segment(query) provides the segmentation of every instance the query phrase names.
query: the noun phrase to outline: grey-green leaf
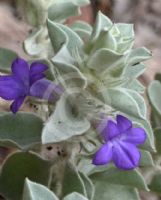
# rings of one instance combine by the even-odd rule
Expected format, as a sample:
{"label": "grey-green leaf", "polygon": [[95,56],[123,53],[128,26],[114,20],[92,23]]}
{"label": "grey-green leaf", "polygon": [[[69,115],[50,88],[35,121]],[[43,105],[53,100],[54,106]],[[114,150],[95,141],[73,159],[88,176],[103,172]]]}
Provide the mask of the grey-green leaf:
{"label": "grey-green leaf", "polygon": [[129,40],[117,43],[117,52],[122,53],[122,54],[127,52],[128,51],[133,47],[134,41],[135,40],[131,39]]}
{"label": "grey-green leaf", "polygon": [[116,41],[112,34],[111,33],[111,32],[104,30],[106,31],[101,31],[100,35],[99,36],[95,42],[92,49],[91,53],[95,52],[96,50],[104,48],[115,51],[117,47]]}
{"label": "grey-green leaf", "polygon": [[102,74],[106,69],[113,68],[117,67],[117,66],[122,64],[124,61],[123,57],[122,55],[115,52],[111,50],[105,49],[107,48],[103,48],[96,51],[96,52],[89,57],[87,64],[89,68],[93,69]]}
{"label": "grey-green leaf", "polygon": [[51,42],[52,45],[55,53],[57,53],[59,51],[63,44],[67,43],[67,36],[65,32],[59,28],[59,26],[50,20],[48,18],[47,23],[47,24],[49,35]]}
{"label": "grey-green leaf", "polygon": [[52,58],[52,61],[54,65],[58,69],[59,73],[59,76],[56,78],[59,79],[60,77],[63,82],[61,83],[65,86],[63,87],[68,87],[68,88],[72,86],[76,87],[76,86],[85,88],[87,83],[86,78],[76,66],[74,66],[74,61],[75,61],[70,54],[68,50],[66,45],[63,45],[59,52]]}
{"label": "grey-green leaf", "polygon": [[86,194],[89,200],[93,200],[94,195],[95,191],[95,190],[94,186],[92,182],[88,176],[82,172],[79,172],[79,174],[85,186]]}
{"label": "grey-green leaf", "polygon": [[83,21],[78,21],[80,20],[76,21],[70,26],[74,31],[79,29],[84,30],[91,33],[92,29],[92,26],[89,24]]}
{"label": "grey-green leaf", "polygon": [[90,128],[90,124],[88,120],[79,116],[75,116],[72,112],[72,107],[67,98],[65,95],[62,95],[56,106],[56,108],[54,112],[46,123],[43,130],[42,137],[42,143],[44,144],[49,143],[53,143],[58,142],[69,139],[73,136],[80,135],[84,133]]}
{"label": "grey-green leaf", "polygon": [[80,6],[84,6],[88,4],[89,2],[88,0],[84,0],[78,1],[70,0],[64,1],[58,0],[60,1],[54,1],[54,3],[49,7],[48,12],[48,18],[53,21],[58,22],[63,22],[68,18],[72,16],[79,15],[81,13],[79,8]]}
{"label": "grey-green leaf", "polygon": [[136,91],[128,90],[127,91],[135,101],[137,103],[139,110],[140,113],[142,117],[146,119],[147,111],[145,101],[143,97],[138,93]]}
{"label": "grey-green leaf", "polygon": [[128,187],[116,185],[108,183],[109,182],[94,181],[94,183],[96,190],[94,200],[121,200],[140,200],[138,193],[135,189]]}
{"label": "grey-green leaf", "polygon": [[16,59],[18,55],[13,51],[8,49],[2,48],[1,46],[0,51],[0,71],[3,72],[10,72],[11,68],[11,65],[14,59]]}
{"label": "grey-green leaf", "polygon": [[[160,156],[161,152],[161,128],[156,128],[154,131],[156,142],[156,146],[157,152]],[[160,118],[160,123],[161,121],[161,116]]]}
{"label": "grey-green leaf", "polygon": [[[67,163],[64,171],[63,181],[62,188],[62,195],[63,197],[73,192],[77,192],[82,194],[85,195],[86,195],[86,191],[85,186],[76,168],[71,163]],[[70,181],[70,185],[69,183]]]}
{"label": "grey-green leaf", "polygon": [[151,56],[151,52],[147,49],[143,47],[141,48],[139,48],[131,50],[131,51],[127,56],[127,65],[130,66],[137,64],[141,62],[150,58]]}
{"label": "grey-green leaf", "polygon": [[118,29],[121,35],[121,37],[125,40],[133,39],[134,37],[134,25],[133,24],[121,23],[117,23],[116,26]]}
{"label": "grey-green leaf", "polygon": [[108,30],[112,27],[113,23],[111,21],[108,17],[104,15],[99,11],[96,18],[96,22],[94,26],[93,31],[91,38],[91,40],[95,40],[97,39],[99,35],[102,30]]}
{"label": "grey-green leaf", "polygon": [[57,22],[61,21],[60,22],[65,20],[66,19],[71,16],[79,15],[80,13],[79,7],[75,4],[72,2],[65,2],[63,3],[55,3],[50,6],[48,10],[48,18],[53,21]]}
{"label": "grey-green leaf", "polygon": [[36,144],[41,142],[41,134],[43,126],[43,122],[40,118],[33,114],[27,113],[23,113],[21,112],[14,115],[12,113],[8,113],[1,115],[0,116],[0,143],[2,144],[8,142],[6,143],[10,143],[11,147],[12,145],[16,146],[15,145],[19,148],[23,149],[28,148]]}
{"label": "grey-green leaf", "polygon": [[143,117],[139,109],[139,107],[137,103],[129,93],[125,89],[121,88],[110,88],[105,91],[102,92],[103,97],[104,95],[104,100],[107,104],[115,109],[127,114],[131,116],[133,116],[137,118],[143,118]]}
{"label": "grey-green leaf", "polygon": [[23,187],[25,178],[27,177],[31,180],[38,183],[45,185],[48,185],[48,183],[50,172],[50,167],[49,163],[43,160],[37,155],[33,153],[25,152],[16,152],[8,157],[8,158],[3,165],[2,168],[0,176],[0,193],[4,196],[9,200],[21,200],[22,198]]}
{"label": "grey-green leaf", "polygon": [[150,101],[150,102],[154,108],[158,113],[160,116],[161,114],[161,100],[160,102],[161,96],[161,83],[158,81],[156,80],[154,81],[149,85],[148,90],[148,94]]}
{"label": "grey-green leaf", "polygon": [[54,0],[49,0],[44,3],[44,1],[40,0],[34,1],[36,0],[28,0],[24,1],[19,0],[15,1],[17,8],[22,12],[26,19],[28,23],[32,26],[36,26],[36,27],[40,26],[45,23],[46,18],[47,16],[47,12],[48,4]]}
{"label": "grey-green leaf", "polygon": [[136,91],[136,92],[141,94],[145,92],[145,88],[141,82],[140,84],[140,81],[136,79],[132,80],[130,82],[130,80],[126,83],[125,83],[124,87],[129,89],[132,90]]}
{"label": "grey-green leaf", "polygon": [[141,158],[140,165],[141,167],[145,167],[154,166],[153,158],[152,157],[149,151],[144,150],[140,150],[141,152]]}
{"label": "grey-green leaf", "polygon": [[58,23],[52,22],[52,21],[48,19],[47,22],[49,34],[49,36],[51,40],[52,45],[54,49],[54,52],[57,53],[59,51],[63,44],[66,44],[68,49],[69,50],[71,54],[78,49],[80,50],[82,48],[83,42],[79,36],[73,31],[68,27],[64,25]]}
{"label": "grey-green leaf", "polygon": [[[123,185],[131,187],[138,188],[143,190],[147,190],[148,192],[148,189],[144,179],[140,172],[138,170],[134,170],[126,171],[120,170],[112,166],[110,167],[108,167],[106,171],[100,172],[95,173],[90,175],[90,178],[95,181],[99,180],[100,181],[106,183],[110,183],[119,185]],[[125,178],[126,176],[126,180]]]}
{"label": "grey-green leaf", "polygon": [[64,3],[69,2],[67,3],[72,2],[74,3],[78,6],[84,6],[89,4],[90,3],[89,0],[54,0],[54,3]]}
{"label": "grey-green leaf", "polygon": [[28,54],[35,57],[42,58],[40,59],[51,57],[52,54],[53,56],[53,50],[48,38],[46,38],[47,36],[47,30],[42,27],[37,30],[37,31],[32,33],[24,42],[24,49],[26,52]]}
{"label": "grey-green leaf", "polygon": [[133,66],[128,66],[125,71],[124,74],[124,76],[129,78],[129,79],[133,78],[137,78],[138,77],[142,74],[144,73],[142,72],[144,72],[146,68],[144,64],[141,63]]}
{"label": "grey-green leaf", "polygon": [[79,170],[85,174],[89,175],[91,171],[93,171],[96,167],[92,164],[91,159],[92,158],[87,158],[89,157],[85,158],[87,157],[83,158],[79,161],[78,168]]}
{"label": "grey-green leaf", "polygon": [[87,198],[80,194],[76,192],[73,192],[73,193],[66,196],[63,200],[89,200]]}
{"label": "grey-green leaf", "polygon": [[31,181],[27,178],[26,177],[25,182],[23,193],[23,197],[22,200],[58,200],[57,196],[46,187],[42,185]]}
{"label": "grey-green leaf", "polygon": [[160,196],[161,194],[161,172],[158,172],[158,173],[153,176],[155,177],[153,177],[151,182],[149,186],[150,190],[154,192],[157,192]]}
{"label": "grey-green leaf", "polygon": [[82,21],[77,21],[73,23],[70,27],[70,28],[78,34],[83,41],[88,41],[90,37],[92,31],[92,27],[87,23]]}

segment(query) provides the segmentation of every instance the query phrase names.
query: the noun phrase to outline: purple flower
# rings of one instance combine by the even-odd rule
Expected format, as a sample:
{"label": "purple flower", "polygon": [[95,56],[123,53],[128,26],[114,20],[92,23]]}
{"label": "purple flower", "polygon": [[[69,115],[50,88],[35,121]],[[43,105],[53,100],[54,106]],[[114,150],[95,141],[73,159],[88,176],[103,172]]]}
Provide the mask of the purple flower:
{"label": "purple flower", "polygon": [[62,92],[61,88],[56,85],[51,81],[48,80],[43,77],[45,77],[44,73],[47,69],[48,67],[44,64],[37,62],[33,62],[29,68],[28,64],[25,60],[18,58],[13,61],[11,68],[13,70],[11,75],[4,76],[0,76],[0,97],[1,97],[6,100],[14,100],[12,104],[11,105],[11,109],[13,113],[17,112],[24,101],[26,96],[30,96],[51,101],[55,101],[55,96],[53,92],[54,92],[60,95]]}
{"label": "purple flower", "polygon": [[92,163],[95,165],[105,165],[109,163],[109,162],[113,160],[113,161],[116,166],[117,167],[121,169],[128,170],[136,168],[139,164],[140,159],[141,155],[137,147],[137,145],[143,144],[145,142],[146,138],[146,134],[144,130],[145,129],[132,127],[132,123],[130,120],[123,116],[119,115],[117,115],[117,123],[116,123],[111,120],[106,120],[104,128],[104,130],[102,126],[103,123],[100,123],[99,130],[105,142],[96,153]]}

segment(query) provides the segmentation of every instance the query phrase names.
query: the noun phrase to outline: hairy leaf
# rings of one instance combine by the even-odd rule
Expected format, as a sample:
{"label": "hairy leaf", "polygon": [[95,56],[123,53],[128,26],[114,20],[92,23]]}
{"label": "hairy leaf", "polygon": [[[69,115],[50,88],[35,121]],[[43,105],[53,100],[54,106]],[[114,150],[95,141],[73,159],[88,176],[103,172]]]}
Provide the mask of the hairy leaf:
{"label": "hairy leaf", "polygon": [[[106,183],[110,183],[114,184],[123,185],[135,188],[135,187],[144,190],[148,190],[147,186],[143,177],[139,171],[137,170],[132,170],[128,171],[120,170],[112,166],[113,167],[108,167],[106,171],[100,172],[95,173],[90,175],[90,178],[95,181],[99,180],[100,181]],[[126,175],[126,180],[125,178]]]}
{"label": "hairy leaf", "polygon": [[84,133],[90,128],[90,124],[88,120],[85,118],[80,117],[79,115],[75,115],[72,110],[73,110],[72,106],[69,102],[67,98],[64,94],[58,102],[56,108],[54,112],[49,119],[45,125],[43,130],[42,137],[42,143],[44,144],[49,143],[53,143],[58,142],[69,139],[73,136],[80,135]]}
{"label": "hairy leaf", "polygon": [[0,51],[0,71],[5,72],[10,72],[11,66],[12,63],[14,59],[16,59],[18,55],[13,51],[8,49],[2,48],[1,46]]}
{"label": "hairy leaf", "polygon": [[31,147],[35,144],[40,143],[41,141],[41,133],[43,126],[43,122],[40,118],[33,114],[27,113],[19,113],[15,115],[14,115],[11,113],[7,113],[3,115],[0,115],[0,125],[1,123],[0,130],[0,143],[3,144],[7,143],[11,145],[12,146],[13,145],[19,148],[23,149]]}
{"label": "hairy leaf", "polygon": [[73,193],[66,196],[63,200],[89,200],[87,198],[80,194],[76,192],[73,192]]}
{"label": "hairy leaf", "polygon": [[25,152],[17,152],[8,157],[8,158],[3,165],[1,170],[0,179],[0,193],[4,196],[9,200],[21,200],[22,198],[23,187],[26,176],[27,177],[31,180],[35,182],[40,183],[44,185],[48,185],[49,176],[50,172],[50,167],[49,163],[41,159],[40,157],[33,153]]}
{"label": "hairy leaf", "polygon": [[42,185],[31,181],[27,178],[26,177],[25,182],[23,193],[23,197],[22,200],[46,200],[44,199],[49,200],[58,200],[58,199],[54,193],[52,192],[46,187]]}

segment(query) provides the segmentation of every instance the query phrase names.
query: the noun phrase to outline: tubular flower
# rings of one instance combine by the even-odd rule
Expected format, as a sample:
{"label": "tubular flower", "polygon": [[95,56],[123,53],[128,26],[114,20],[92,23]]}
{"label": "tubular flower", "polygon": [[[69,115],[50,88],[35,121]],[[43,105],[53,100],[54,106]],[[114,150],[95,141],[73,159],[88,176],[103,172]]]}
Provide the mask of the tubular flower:
{"label": "tubular flower", "polygon": [[115,166],[121,169],[128,170],[136,168],[139,164],[140,159],[141,155],[136,145],[140,145],[144,143],[146,139],[146,135],[145,130],[139,127],[136,128],[132,126],[132,122],[128,119],[125,117],[121,115],[117,115],[116,122],[116,123],[111,120],[106,120],[104,128],[102,127],[103,123],[99,125],[99,129],[98,129],[102,136],[105,143],[104,143],[96,153],[93,160],[93,164],[96,165],[105,165],[112,161],[114,162]]}
{"label": "tubular flower", "polygon": [[44,64],[37,62],[33,62],[30,67],[26,61],[20,58],[18,58],[13,61],[11,68],[13,74],[5,76],[0,76],[0,97],[6,100],[13,100],[13,102],[10,107],[12,112],[15,113],[17,112],[24,101],[26,96],[30,96],[51,101],[55,101],[55,97],[54,92],[60,95],[62,93],[62,89],[58,86],[53,83],[53,82],[46,79],[45,78],[44,72],[46,71],[48,67]]}

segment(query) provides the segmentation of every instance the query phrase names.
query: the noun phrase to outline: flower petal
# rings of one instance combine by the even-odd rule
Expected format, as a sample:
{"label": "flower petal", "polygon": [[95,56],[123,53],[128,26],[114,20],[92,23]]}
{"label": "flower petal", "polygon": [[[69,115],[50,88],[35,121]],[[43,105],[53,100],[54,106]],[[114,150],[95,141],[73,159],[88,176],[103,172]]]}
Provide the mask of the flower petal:
{"label": "flower petal", "polygon": [[113,160],[116,166],[117,167],[121,169],[128,170],[136,168],[139,164],[139,163],[141,156],[140,152],[139,151],[136,146],[130,143],[126,142],[118,142],[117,144],[116,142],[113,148]]}
{"label": "flower petal", "polygon": [[102,144],[101,148],[97,151],[95,155],[92,163],[95,165],[105,165],[109,163],[111,161],[112,157],[112,145],[109,143],[107,143],[103,145]]}
{"label": "flower petal", "polygon": [[111,120],[108,120],[107,126],[106,139],[107,141],[107,138],[110,140],[119,135],[120,134],[120,130],[118,128],[116,123]]}
{"label": "flower petal", "polygon": [[43,74],[35,74],[37,75],[30,76],[30,86],[31,86],[37,81],[43,78],[45,78],[45,75]]}
{"label": "flower petal", "polygon": [[34,97],[41,98],[39,99],[44,99],[50,101],[55,101],[57,99],[58,95],[61,95],[63,91],[59,86],[54,84],[53,82],[46,79],[41,79],[37,81],[31,86],[30,91],[30,95]]}
{"label": "flower petal", "polygon": [[11,104],[10,108],[13,113],[16,113],[17,112],[24,101],[26,96],[23,96],[18,98]]}
{"label": "flower petal", "polygon": [[20,96],[24,95],[26,91],[25,90],[24,86],[20,80],[13,76],[0,76],[0,97],[1,97],[6,100],[13,100],[19,97]]}
{"label": "flower petal", "polygon": [[42,63],[37,62],[33,62],[30,67],[30,85],[31,85],[38,80],[39,80],[45,77],[45,75],[43,74],[48,68],[48,66]]}
{"label": "flower petal", "polygon": [[117,119],[116,117],[117,121],[117,123],[118,129],[121,131],[119,132],[123,132],[127,130],[132,127],[132,122],[127,118],[121,115],[117,115]]}
{"label": "flower petal", "polygon": [[126,132],[128,133],[125,134],[125,138],[124,136],[123,141],[132,143],[136,145],[139,145],[144,143],[147,137],[145,130],[143,128],[137,127],[139,128],[132,128]]}
{"label": "flower petal", "polygon": [[30,67],[30,76],[41,74],[47,70],[48,68],[48,66],[42,63],[37,62],[33,62]]}
{"label": "flower petal", "polygon": [[28,64],[24,59],[18,58],[14,60],[12,64],[12,71],[13,75],[17,77],[17,78],[23,82],[26,87],[29,87],[29,68]]}

